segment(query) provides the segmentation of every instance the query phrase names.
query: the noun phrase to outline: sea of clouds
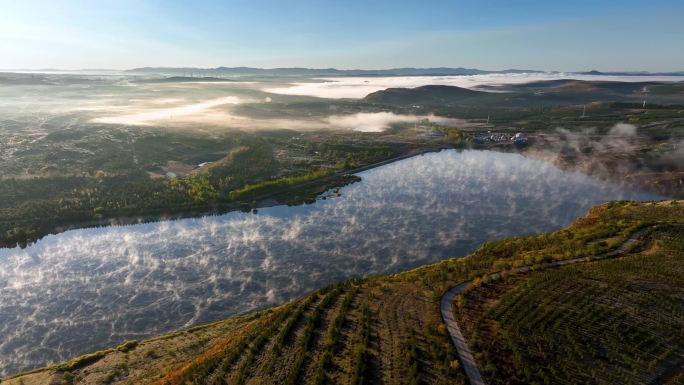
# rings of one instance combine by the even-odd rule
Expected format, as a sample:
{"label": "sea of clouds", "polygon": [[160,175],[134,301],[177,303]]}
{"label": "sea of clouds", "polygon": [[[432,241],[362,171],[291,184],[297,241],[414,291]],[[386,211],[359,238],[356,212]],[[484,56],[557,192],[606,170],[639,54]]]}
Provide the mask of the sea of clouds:
{"label": "sea of clouds", "polygon": [[101,124],[137,127],[152,126],[195,130],[220,128],[249,130],[274,129],[312,130],[319,129],[347,129],[369,132],[382,131],[394,124],[415,122],[427,118],[445,125],[456,124],[452,120],[435,116],[402,115],[389,112],[362,112],[350,114],[335,114],[332,109],[328,116],[295,115],[284,118],[279,116],[265,117],[240,115],[236,110],[236,105],[272,103],[276,93],[280,95],[280,103],[294,101],[301,96],[328,98],[362,98],[373,92],[394,87],[417,87],[425,85],[450,85],[471,88],[567,78],[587,80],[638,81],[681,81],[681,77],[602,76],[550,73],[533,74],[497,74],[462,76],[353,77],[322,78],[292,83],[242,82],[148,84],[113,80],[95,84],[6,87],[0,95],[0,135],[6,130],[8,137],[5,141],[23,141],[27,132],[37,135],[45,134],[56,124],[76,125]]}
{"label": "sea of clouds", "polygon": [[297,82],[290,85],[277,87],[265,87],[264,91],[277,94],[311,96],[323,98],[345,98],[360,99],[371,93],[389,88],[413,88],[428,85],[445,85],[476,89],[485,86],[493,86],[511,84],[520,84],[537,81],[565,79],[571,79],[593,81],[616,81],[631,82],[654,81],[682,81],[682,77],[672,76],[632,76],[584,75],[569,73],[521,73],[519,74],[497,74],[454,76],[421,76],[399,77],[343,77],[319,78],[320,82]]}

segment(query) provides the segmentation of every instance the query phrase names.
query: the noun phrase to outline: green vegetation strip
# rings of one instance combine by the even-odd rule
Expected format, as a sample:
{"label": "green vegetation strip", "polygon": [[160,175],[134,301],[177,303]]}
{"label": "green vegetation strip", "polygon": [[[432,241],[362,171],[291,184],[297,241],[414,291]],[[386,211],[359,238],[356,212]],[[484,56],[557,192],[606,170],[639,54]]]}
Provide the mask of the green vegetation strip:
{"label": "green vegetation strip", "polygon": [[334,173],[330,170],[318,170],[297,176],[282,177],[253,184],[248,184],[241,188],[231,191],[229,195],[231,200],[240,200],[249,199],[279,190],[308,182],[328,176]]}
{"label": "green vegetation strip", "polygon": [[[319,362],[314,375],[314,385],[322,385],[328,381],[327,371],[331,370],[334,350],[339,343],[342,333],[342,328],[347,318],[352,302],[359,292],[359,287],[355,285],[345,294],[342,300],[336,317],[329,331],[324,343],[322,359]],[[352,285],[350,282],[346,285]]]}
{"label": "green vegetation strip", "polygon": [[[253,363],[257,355],[264,347],[269,340],[269,339],[290,315],[289,310],[279,316],[256,336],[242,353],[244,356],[240,362],[230,383],[236,385],[244,383],[246,378],[247,371]],[[224,384],[224,379],[216,377],[216,385]]]}
{"label": "green vegetation strip", "polygon": [[243,351],[248,348],[249,344],[258,338],[263,326],[286,317],[290,311],[289,307],[276,312],[272,312],[262,319],[257,320],[251,326],[244,336],[242,336],[236,344],[228,343],[224,346],[220,346],[210,347],[208,352],[200,359],[195,361],[184,370],[171,376],[165,383],[176,384],[199,383],[203,382],[208,378],[212,378],[211,385],[222,383],[222,377],[241,356]]}
{"label": "green vegetation strip", "polygon": [[365,383],[368,364],[370,356],[369,348],[371,336],[371,321],[372,317],[371,310],[365,305],[363,305],[360,312],[361,313],[360,322],[360,330],[352,349],[352,368],[350,385],[361,385]]}
{"label": "green vegetation strip", "polygon": [[407,340],[405,344],[405,353],[406,367],[408,368],[407,381],[409,385],[417,385],[420,383],[419,366],[419,360],[417,348],[416,349],[417,344],[415,338],[415,334],[413,328],[407,328],[406,332],[407,336]]}
{"label": "green vegetation strip", "polygon": [[278,358],[280,358],[281,353],[289,336],[290,336],[299,320],[302,318],[303,314],[318,296],[316,293],[315,294],[309,295],[301,305],[295,311],[293,315],[289,317],[283,328],[281,328],[277,336],[274,344],[270,351],[269,356],[264,366],[266,374],[267,373],[271,372]]}
{"label": "green vegetation strip", "polygon": [[310,353],[310,349],[313,342],[314,333],[315,329],[319,327],[323,312],[327,310],[329,306],[341,293],[344,289],[342,285],[338,285],[328,293],[314,310],[307,320],[303,334],[299,340],[296,348],[297,354],[294,362],[291,366],[287,377],[284,384],[289,385],[296,385],[301,374],[305,361]]}

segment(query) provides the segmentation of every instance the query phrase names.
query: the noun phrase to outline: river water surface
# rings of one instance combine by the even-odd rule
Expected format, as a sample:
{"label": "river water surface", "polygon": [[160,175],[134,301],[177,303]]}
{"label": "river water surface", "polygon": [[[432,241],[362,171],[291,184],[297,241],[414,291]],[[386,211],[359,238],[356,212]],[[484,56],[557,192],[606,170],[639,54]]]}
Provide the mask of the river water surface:
{"label": "river water surface", "polygon": [[257,213],[231,213],[219,216],[144,224],[75,230],[47,237],[26,249],[0,249],[0,373],[6,374],[69,358],[75,355],[115,345],[127,339],[142,338],[284,302],[318,287],[352,277],[395,272],[449,257],[467,255],[485,240],[554,230],[566,226],[596,203],[617,199],[650,200],[658,197],[593,179],[582,174],[563,171],[547,163],[518,155],[484,151],[446,151],[414,157],[360,173],[363,181],[343,188],[340,195],[305,206],[264,208]]}

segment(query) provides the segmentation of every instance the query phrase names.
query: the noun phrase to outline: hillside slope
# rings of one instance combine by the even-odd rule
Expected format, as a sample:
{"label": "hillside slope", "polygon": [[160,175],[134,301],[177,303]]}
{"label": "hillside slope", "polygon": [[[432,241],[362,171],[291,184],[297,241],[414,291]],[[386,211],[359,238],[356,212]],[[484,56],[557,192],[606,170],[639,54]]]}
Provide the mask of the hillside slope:
{"label": "hillside slope", "polygon": [[468,338],[469,344],[487,384],[519,384],[542,383],[565,384],[681,384],[684,379],[684,242],[684,225],[680,223],[652,228],[641,247],[619,258],[579,264],[531,273],[501,276],[482,283],[459,298],[456,313],[457,319]]}
{"label": "hillside slope", "polygon": [[[680,228],[684,223],[684,201],[667,201],[656,203],[610,203],[596,207],[570,227],[553,233],[489,242],[468,257],[448,260],[399,274],[345,282],[325,288],[281,306],[141,342],[133,342],[27,374],[4,380],[3,384],[313,384],[357,384],[372,383],[395,384],[463,384],[467,382],[440,317],[439,304],[442,294],[455,285],[491,272],[506,271],[519,266],[534,266],[549,261],[598,255],[621,244],[639,229],[652,228],[650,238],[640,242],[634,252],[645,250],[638,259],[656,250],[665,256],[663,260],[653,259],[648,263],[664,265],[648,270],[667,271],[675,261],[681,265],[681,254],[673,253],[666,241],[671,228]],[[667,354],[653,354],[633,339],[610,339],[614,350],[624,349],[655,368],[667,368],[679,358],[674,350]],[[612,307],[601,310],[602,317],[620,317],[626,325],[643,310],[652,310],[651,305],[638,301],[629,302],[630,307],[622,307],[618,293]],[[569,356],[562,367],[581,367],[584,359],[598,360],[607,369],[619,364],[612,358],[605,360],[600,356]],[[478,351],[476,358],[483,369],[492,365],[494,372],[483,370],[485,374],[517,370],[504,368],[494,357]],[[591,302],[592,296],[602,295],[610,301],[610,292],[589,289],[571,297],[567,306],[574,306],[573,298]],[[521,328],[553,323],[556,318],[543,319],[552,313],[541,312],[533,319],[521,320]],[[678,322],[659,324],[658,333],[672,332],[672,346],[681,346],[681,340],[676,339]],[[652,282],[663,293],[682,290],[679,280]],[[621,382],[612,382],[612,376],[606,383],[642,383],[643,376],[620,370]],[[522,376],[528,366],[532,370],[549,365],[549,361],[532,362],[523,361]],[[565,275],[558,270],[564,284],[572,286],[577,273]],[[681,317],[681,300],[668,308],[673,316]],[[570,370],[568,383],[584,378],[577,371]],[[612,277],[613,273],[602,273],[598,269],[597,276]],[[559,343],[551,333],[548,343]],[[524,349],[532,349],[538,345],[531,344]],[[681,241],[681,232],[674,236]],[[554,299],[563,303],[563,296]],[[546,360],[556,359],[549,355]]]}
{"label": "hillside slope", "polygon": [[481,96],[492,95],[485,92],[468,89],[454,86],[438,85],[429,85],[413,88],[390,88],[383,90],[374,92],[366,96],[363,101],[373,103],[402,106],[415,105],[450,105],[462,102],[470,98]]}
{"label": "hillside slope", "polygon": [[410,106],[437,107],[464,106],[476,108],[486,107],[495,109],[536,108],[543,106],[568,106],[591,103],[608,102],[634,103],[639,106],[644,100],[649,105],[653,104],[678,105],[684,104],[684,83],[591,81],[561,79],[530,82],[530,83],[504,85],[484,85],[480,87],[483,91],[468,89],[454,86],[430,85],[413,88],[390,88],[372,93],[366,96],[362,101],[382,105],[406,107]]}

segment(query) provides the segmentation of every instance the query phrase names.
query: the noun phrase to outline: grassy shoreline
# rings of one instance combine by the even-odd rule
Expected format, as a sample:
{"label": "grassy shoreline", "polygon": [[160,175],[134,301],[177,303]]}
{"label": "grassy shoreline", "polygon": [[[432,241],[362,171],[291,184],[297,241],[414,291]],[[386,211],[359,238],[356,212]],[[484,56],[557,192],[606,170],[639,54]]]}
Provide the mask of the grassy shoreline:
{"label": "grassy shoreline", "polygon": [[236,211],[242,211],[246,212],[279,205],[296,205],[313,203],[319,195],[361,180],[356,174],[392,163],[431,152],[437,152],[447,149],[454,149],[453,145],[440,145],[417,149],[388,159],[347,170],[317,174],[315,178],[307,178],[287,177],[294,179],[295,183],[276,185],[274,189],[257,193],[236,194],[232,200],[227,202],[218,201],[199,204],[190,204],[179,207],[160,209],[151,209],[143,211],[132,209],[101,218],[94,218],[63,223],[49,227],[41,227],[28,236],[20,240],[0,238],[0,248],[26,247],[49,235],[53,235],[72,230],[111,226],[132,225],[142,223],[148,223],[225,214]]}

